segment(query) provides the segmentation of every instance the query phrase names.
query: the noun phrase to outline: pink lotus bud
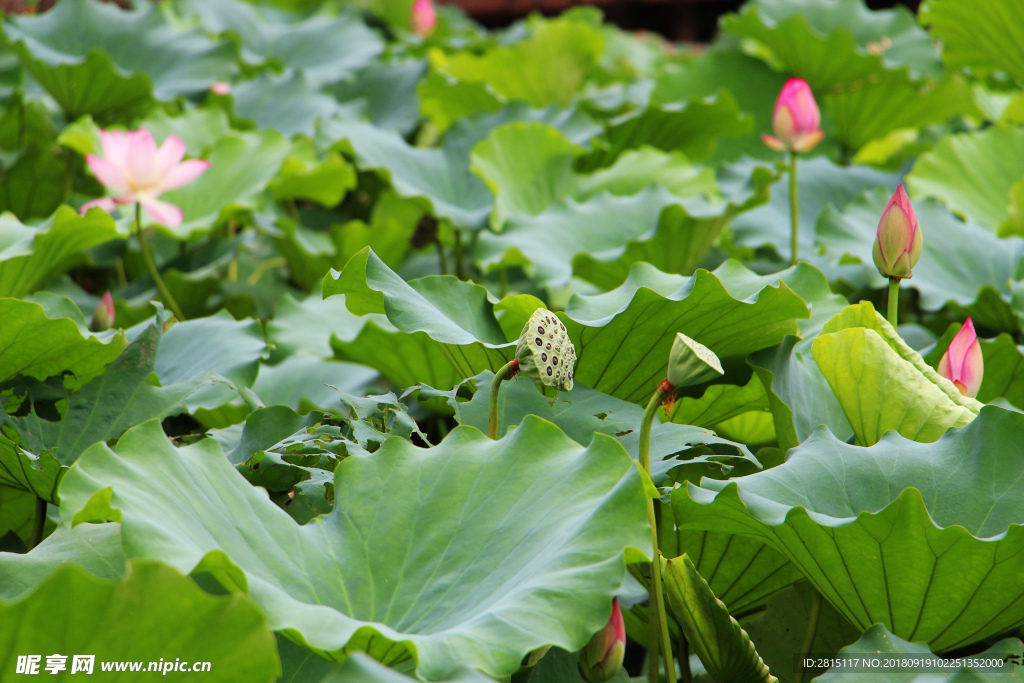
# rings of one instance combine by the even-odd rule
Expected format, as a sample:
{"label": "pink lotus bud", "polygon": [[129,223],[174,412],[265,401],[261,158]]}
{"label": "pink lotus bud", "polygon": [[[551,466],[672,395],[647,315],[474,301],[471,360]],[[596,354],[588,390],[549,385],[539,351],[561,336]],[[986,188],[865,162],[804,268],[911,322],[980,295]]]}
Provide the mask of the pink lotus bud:
{"label": "pink lotus bud", "polygon": [[434,30],[437,19],[436,12],[432,0],[415,0],[412,6],[412,11],[411,24],[413,32],[423,36],[429,35]]}
{"label": "pink lotus bud", "polygon": [[94,311],[92,319],[91,329],[95,331],[103,331],[113,328],[115,321],[115,311],[114,304],[111,293],[108,290],[104,295]]}
{"label": "pink lotus bud", "polygon": [[976,397],[981,386],[983,375],[983,357],[979,342],[971,318],[967,319],[940,360],[937,370],[939,374],[953,382],[962,395],[972,398]]}
{"label": "pink lotus bud", "polygon": [[901,183],[888,202],[879,221],[876,238],[873,248],[873,260],[882,276],[890,278],[911,278],[913,269],[922,254],[923,238],[913,207]]}
{"label": "pink lotus bud", "polygon": [[231,87],[229,83],[222,81],[217,81],[210,85],[210,91],[217,95],[221,96],[225,96],[231,94]]}
{"label": "pink lotus bud", "polygon": [[590,683],[603,683],[611,679],[621,668],[625,650],[626,638],[623,617],[616,597],[613,601],[611,617],[605,627],[593,636],[580,654],[579,667],[582,677]]}
{"label": "pink lotus bud", "polygon": [[775,137],[763,134],[762,139],[771,148],[777,151],[806,152],[814,148],[824,137],[824,131],[820,129],[820,112],[809,85],[802,79],[794,78],[788,80],[784,85],[777,100],[773,111],[772,124]]}

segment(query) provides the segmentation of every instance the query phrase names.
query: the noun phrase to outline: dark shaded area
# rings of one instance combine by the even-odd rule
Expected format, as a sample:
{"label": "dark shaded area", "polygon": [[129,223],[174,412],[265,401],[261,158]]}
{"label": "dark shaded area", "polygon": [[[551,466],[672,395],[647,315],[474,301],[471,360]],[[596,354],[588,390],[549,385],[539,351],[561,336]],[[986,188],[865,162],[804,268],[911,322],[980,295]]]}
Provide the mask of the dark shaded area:
{"label": "dark shaded area", "polygon": [[[532,12],[553,16],[577,5],[591,5],[601,8],[609,21],[626,30],[656,32],[673,41],[708,42],[714,37],[719,19],[722,15],[740,9],[746,0],[589,0],[585,2],[578,0],[436,0],[443,4],[456,4],[479,22],[491,28],[506,26]],[[870,9],[883,9],[902,4],[915,12],[921,0],[866,0]]]}

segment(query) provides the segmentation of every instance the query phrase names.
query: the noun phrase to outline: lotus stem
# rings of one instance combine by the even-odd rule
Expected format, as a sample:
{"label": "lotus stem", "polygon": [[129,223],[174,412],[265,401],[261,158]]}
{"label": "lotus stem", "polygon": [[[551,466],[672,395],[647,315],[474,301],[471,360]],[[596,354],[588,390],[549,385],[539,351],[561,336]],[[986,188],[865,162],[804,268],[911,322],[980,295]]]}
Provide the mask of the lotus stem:
{"label": "lotus stem", "polygon": [[138,234],[142,254],[148,270],[156,285],[164,301],[174,314],[178,321],[186,320],[178,304],[171,294],[159,273],[147,240],[141,221],[141,203],[135,203],[135,227]]}
{"label": "lotus stem", "polygon": [[815,589],[810,608],[806,630],[801,649],[801,655],[799,665],[794,678],[794,683],[802,683],[804,675],[804,668],[803,663],[805,659],[811,652],[817,631],[819,621],[822,602],[822,594]]}
{"label": "lotus stem", "polygon": [[35,516],[33,526],[32,535],[30,542],[29,550],[33,549],[40,544],[43,539],[45,528],[47,509],[47,501],[36,494]]}
{"label": "lotus stem", "polygon": [[488,436],[492,439],[497,439],[498,421],[498,402],[500,391],[500,387],[502,382],[515,376],[519,369],[519,363],[517,359],[513,359],[506,364],[495,373],[492,383],[489,396],[489,411]]}
{"label": "lotus stem", "polygon": [[[661,557],[657,531],[658,527],[653,498],[647,498],[648,514],[652,537],[652,586],[650,604],[648,609],[649,621],[649,682],[656,683],[660,679],[659,672],[658,654],[659,644],[664,656],[666,676],[668,683],[676,683],[676,673],[669,632],[662,588],[661,565]],[[666,393],[668,382],[662,382],[658,387],[645,410],[640,429],[639,453],[640,465],[650,475],[650,454],[651,434],[654,417]]]}
{"label": "lotus stem", "polygon": [[799,243],[798,239],[799,221],[799,203],[797,173],[797,152],[790,152],[790,171],[789,176],[790,182],[789,186],[791,219],[791,263],[794,267],[798,262],[798,249]]}
{"label": "lotus stem", "polygon": [[899,289],[900,283],[900,278],[890,277],[889,279],[887,319],[895,330],[897,326],[898,304]]}

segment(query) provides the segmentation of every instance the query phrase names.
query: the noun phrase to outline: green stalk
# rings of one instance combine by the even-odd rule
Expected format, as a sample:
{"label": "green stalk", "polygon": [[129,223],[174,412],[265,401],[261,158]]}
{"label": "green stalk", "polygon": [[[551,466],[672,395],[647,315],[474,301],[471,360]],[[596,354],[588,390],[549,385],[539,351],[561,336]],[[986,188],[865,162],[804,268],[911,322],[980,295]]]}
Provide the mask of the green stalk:
{"label": "green stalk", "polygon": [[798,262],[798,241],[799,219],[799,204],[797,174],[797,152],[790,152],[790,199],[791,221],[791,264],[795,266]]}
{"label": "green stalk", "polygon": [[803,661],[809,655],[815,639],[819,621],[822,602],[822,598],[821,593],[815,590],[812,600],[805,634],[801,649],[801,654],[799,666],[794,678],[794,683],[802,683],[804,674]]}
{"label": "green stalk", "polygon": [[897,327],[898,302],[900,278],[890,277],[889,282],[887,319],[894,329]]}
{"label": "green stalk", "polygon": [[135,228],[138,234],[142,255],[148,270],[166,304],[171,310],[179,321],[185,321],[186,319],[179,306],[171,294],[159,273],[147,240],[141,221],[141,203],[135,203]]}
{"label": "green stalk", "polygon": [[35,548],[42,541],[45,528],[47,508],[47,501],[37,495],[36,498],[36,504],[35,515],[32,534],[29,550]]}
{"label": "green stalk", "polygon": [[498,402],[501,383],[510,378],[511,372],[514,368],[518,368],[518,361],[515,358],[501,368],[495,374],[491,387],[489,397],[489,412],[488,435],[491,439],[497,439],[498,421]]}
{"label": "green stalk", "polygon": [[[668,683],[676,683],[676,673],[668,627],[662,587],[661,564],[661,555],[658,542],[657,521],[653,499],[648,498],[648,517],[651,528],[653,552],[652,571],[652,588],[650,604],[648,609],[649,619],[649,643],[650,657],[649,682],[656,683],[658,679],[658,644],[663,652]],[[639,461],[644,470],[650,475],[650,450],[653,419],[664,396],[664,392],[660,384],[646,408],[641,425],[639,445]]]}

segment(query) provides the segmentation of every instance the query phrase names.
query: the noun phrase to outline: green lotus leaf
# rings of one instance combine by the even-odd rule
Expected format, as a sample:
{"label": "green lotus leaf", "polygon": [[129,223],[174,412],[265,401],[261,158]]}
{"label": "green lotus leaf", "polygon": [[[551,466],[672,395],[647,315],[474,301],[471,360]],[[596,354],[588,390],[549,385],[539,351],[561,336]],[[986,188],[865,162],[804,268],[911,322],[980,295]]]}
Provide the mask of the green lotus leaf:
{"label": "green lotus leaf", "polygon": [[709,427],[751,410],[769,410],[769,402],[760,380],[756,376],[752,376],[746,385],[720,384],[708,385],[699,397],[684,396],[676,399],[666,414],[673,423]]}
{"label": "green lotus leaf", "polygon": [[354,14],[344,13],[333,16],[322,14],[299,20],[292,15],[234,0],[224,0],[212,3],[195,0],[177,0],[176,9],[181,16],[196,16],[204,28],[212,32],[233,34],[241,44],[242,57],[246,62],[259,63],[273,60],[293,69],[301,70],[314,86],[321,86],[367,65],[384,50],[384,41]]}
{"label": "green lotus leaf", "polygon": [[786,282],[791,279],[799,280],[815,269],[805,264],[773,276],[759,276],[731,259],[714,271],[699,270],[690,278],[662,273],[643,263],[634,266],[627,281],[621,287],[604,294],[589,296],[574,295],[561,318],[568,330],[579,355],[574,379],[601,392],[635,403],[645,403],[666,373],[669,354],[676,332],[681,332],[710,348],[727,368],[757,350],[776,344],[787,334],[797,334],[797,319],[810,317],[806,302]]}
{"label": "green lotus leaf", "polygon": [[287,200],[304,199],[317,202],[326,208],[332,208],[338,205],[348,191],[356,188],[357,178],[354,169],[337,154],[329,153],[323,160],[317,159],[311,145],[307,148],[297,146],[285,160],[277,177],[270,183],[269,188],[275,200]]}
{"label": "green lotus leaf", "polygon": [[68,199],[66,175],[68,162],[60,156],[65,151],[54,145],[41,148],[28,148],[15,155],[0,181],[0,212],[11,212],[23,220],[49,217]]}
{"label": "green lotus leaf", "polygon": [[920,355],[904,343],[889,324],[876,313],[868,302],[846,308],[827,324],[811,345],[814,359],[842,407],[860,444],[873,445],[888,431],[895,430],[905,437],[924,442],[936,441],[950,427],[962,427],[975,418],[982,405],[973,399],[962,396],[952,383],[929,367]]}
{"label": "green lotus leaf", "polygon": [[742,11],[723,20],[722,31],[755,42],[759,48],[758,53],[776,68],[807,80],[812,88],[822,90],[875,76],[887,70],[902,67],[914,74],[937,76],[941,69],[938,52],[925,31],[918,26],[911,12],[900,6],[893,10],[870,11],[861,0],[841,0],[824,4],[815,0],[756,0],[745,5]]}
{"label": "green lotus leaf", "polygon": [[[529,417],[513,434],[494,442],[473,428],[458,427],[438,446],[424,451],[401,439],[390,439],[372,455],[347,457],[335,471],[335,511],[301,528],[233,469],[212,440],[176,449],[154,421],[127,432],[114,451],[100,443],[85,453],[61,486],[62,517],[82,522],[101,517],[120,516],[127,557],[159,557],[181,571],[209,571],[228,587],[248,592],[266,613],[271,627],[313,651],[337,660],[361,650],[387,665],[411,660],[418,676],[437,681],[466,665],[496,676],[510,675],[529,651],[549,643],[576,651],[606,622],[608,601],[623,582],[627,550],[635,560],[649,545],[644,488],[637,468],[619,445],[601,435],[585,450],[544,420]],[[383,518],[377,511],[409,486],[421,493]]]}
{"label": "green lotus leaf", "polygon": [[[371,658],[359,653],[354,653],[335,671],[317,680],[317,683],[348,683],[355,681],[362,683],[413,683],[416,679],[410,678],[392,669],[378,663]],[[489,683],[494,680],[476,671],[462,671],[454,674],[454,678],[446,678],[445,683]]]}
{"label": "green lotus leaf", "polygon": [[505,104],[505,99],[486,83],[463,81],[436,69],[429,71],[425,78],[416,85],[416,92],[420,101],[420,112],[442,133],[448,130],[453,124],[470,116],[483,113],[498,113]]}
{"label": "green lotus leaf", "polygon": [[[840,651],[838,656],[854,658],[866,654],[873,658],[879,656],[883,658],[911,658],[921,662],[913,671],[871,672],[872,679],[882,683],[930,683],[938,675],[952,683],[998,683],[1002,681],[1013,681],[1020,678],[1018,668],[1010,662],[1009,667],[1015,671],[1004,670],[996,673],[981,673],[971,667],[963,666],[952,672],[942,666],[947,657],[937,658],[927,646],[917,642],[908,642],[892,634],[882,624],[876,624],[866,631],[859,640]],[[1022,650],[1020,640],[1005,638],[984,651],[970,656],[981,660],[992,659],[1009,660],[1008,655],[1020,655]],[[833,683],[855,683],[863,680],[865,673],[832,670],[817,680]]]}
{"label": "green lotus leaf", "polygon": [[767,543],[791,560],[842,615],[861,630],[880,622],[901,638],[929,643],[935,651],[949,651],[1015,628],[1023,621],[1019,597],[1022,578],[1008,559],[1024,549],[1020,524],[1024,511],[1015,483],[1024,472],[1013,445],[1024,435],[1024,415],[986,406],[974,422],[926,445],[890,433],[869,448],[842,443],[822,428],[790,453],[785,464],[731,481],[702,480],[701,485],[676,490],[671,501],[678,527],[743,534]]}
{"label": "green lotus leaf", "polygon": [[555,128],[538,122],[512,122],[495,128],[488,137],[474,147],[470,159],[470,169],[485,182],[495,197],[494,209],[491,214],[491,226],[499,231],[509,216],[517,214],[536,215],[552,204],[570,195],[574,184],[572,169],[573,159],[583,151]]}
{"label": "green lotus leaf", "polygon": [[[172,116],[161,108],[154,109],[139,125],[149,130],[156,140],[163,140],[173,134],[182,139],[191,155],[199,155],[210,149],[223,137],[237,133],[232,127],[228,114],[223,109],[215,107],[189,108],[179,115]],[[92,146],[86,148],[85,137],[79,138],[84,143],[76,150],[83,154],[93,153],[97,154],[101,152],[99,129],[94,125],[88,126],[83,119],[79,121],[87,130]]]}
{"label": "green lotus leaf", "polygon": [[[824,158],[799,159],[798,166],[800,239],[799,256],[817,264],[815,237],[812,229],[824,209],[830,204],[841,210],[862,192],[883,185],[893,191],[899,180],[898,176],[881,172],[864,166],[841,167]],[[770,246],[779,256],[788,260],[791,229],[787,174],[772,187],[771,197],[768,203],[736,217],[730,223],[732,238],[737,245],[756,248]],[[728,194],[730,185],[736,182],[748,183],[754,165],[750,161],[737,163],[718,176],[724,193]]]}
{"label": "green lotus leaf", "polygon": [[538,108],[556,104],[566,107],[580,90],[588,74],[603,51],[603,36],[597,28],[582,22],[570,20],[552,20],[538,23],[532,35],[514,44],[495,48],[480,56],[467,52],[449,54],[436,50],[430,52],[430,61],[433,68],[464,82],[485,84],[506,101],[520,100]]}
{"label": "green lotus leaf", "polygon": [[718,188],[712,169],[692,164],[685,156],[678,152],[666,152],[647,145],[623,153],[612,166],[578,177],[575,195],[579,199],[587,199],[605,191],[618,196],[633,195],[654,184],[660,185],[678,197],[704,196],[709,199],[717,198]]}
{"label": "green lotus leaf", "polygon": [[740,109],[730,92],[723,89],[706,98],[671,104],[650,104],[641,110],[612,119],[606,124],[604,137],[591,153],[581,159],[581,168],[593,170],[610,165],[626,151],[645,145],[666,151],[677,151],[694,160],[703,160],[710,156],[714,150],[716,139],[723,136],[739,135],[748,131],[753,123]]}
{"label": "green lotus leaf", "polygon": [[685,554],[677,558],[662,560],[665,578],[665,596],[673,615],[680,624],[688,641],[710,674],[717,680],[741,681],[745,683],[776,683],[777,679],[771,675],[747,634],[732,616],[724,603],[717,599],[706,581],[697,571],[689,557]]}
{"label": "green lotus leaf", "polygon": [[35,548],[25,554],[0,552],[0,601],[12,601],[29,592],[63,566],[76,565],[85,569],[97,578],[106,579],[120,579],[125,574],[126,564],[121,545],[120,524],[83,524],[73,528],[69,525],[59,526]]}
{"label": "green lotus leaf", "polygon": [[265,74],[234,87],[231,92],[238,115],[252,121],[261,128],[274,128],[289,137],[298,133],[309,135],[315,134],[317,122],[332,116],[342,108],[334,97],[319,92],[311,85],[303,72],[297,72],[289,76],[276,77]]}
{"label": "green lotus leaf", "polygon": [[[1009,335],[1004,333],[993,339],[979,339],[979,344],[982,352],[984,372],[981,386],[978,391],[977,400],[982,403],[989,403],[998,398],[1003,398],[1019,408],[1024,409],[1024,349],[1017,346]],[[931,351],[924,355],[925,362],[935,368],[961,326],[954,322],[935,343]]]}
{"label": "green lotus leaf", "polygon": [[[210,668],[201,675],[209,681],[275,681],[281,670],[272,633],[257,605],[245,595],[211,596],[198,587],[192,579],[159,562],[139,561],[130,563],[124,580],[113,582],[98,578],[77,566],[64,566],[40,584],[35,591],[14,602],[0,602],[0,616],[8,626],[0,637],[0,649],[4,654],[0,670],[14,671],[18,654],[67,652],[64,664],[67,674],[74,674],[73,655],[89,653],[95,657],[91,673],[102,675],[104,662],[145,659],[143,671],[150,665],[175,664],[182,659],[192,662],[210,662]],[[118,680],[144,680],[154,674],[118,675]],[[50,658],[43,656],[37,670],[43,674]],[[54,630],[54,620],[58,618],[62,628]]]}
{"label": "green lotus leaf", "polygon": [[225,79],[237,71],[231,44],[207,39],[198,28],[181,29],[170,25],[157,7],[148,7],[129,11],[91,0],[64,4],[55,11],[36,16],[20,15],[5,23],[3,32],[27,71],[58,103],[71,120],[86,114],[108,116],[121,111],[135,110],[155,98],[165,100],[206,90],[215,80]]}
{"label": "green lotus leaf", "polygon": [[81,261],[83,252],[108,241],[124,239],[125,235],[119,231],[108,213],[101,210],[93,210],[81,217],[69,207],[62,207],[42,226],[26,226],[8,213],[0,217],[0,297],[21,297],[42,287],[54,277]]}
{"label": "green lotus leaf", "polygon": [[328,410],[337,403],[337,392],[333,387],[348,393],[364,394],[380,377],[377,371],[364,365],[327,360],[295,354],[276,365],[261,364],[259,375],[252,388],[266,406],[285,405],[304,414],[314,409]]}
{"label": "green lotus leaf", "polygon": [[360,168],[384,171],[396,192],[404,197],[421,197],[427,200],[435,215],[449,219],[457,226],[466,229],[476,229],[483,226],[492,205],[492,197],[483,182],[469,171],[469,150],[451,145],[442,149],[421,149],[410,146],[396,133],[379,129],[369,124],[360,122],[347,122],[334,118],[321,123],[319,137],[325,147],[336,146],[354,156]]}
{"label": "green lotus leaf", "polygon": [[[915,289],[920,293],[919,306],[928,311],[936,311],[951,303],[968,310],[980,324],[1001,329],[1016,330],[1018,325],[1010,308],[1011,290],[1009,284],[1024,253],[1024,240],[1017,238],[999,239],[990,231],[974,223],[960,221],[938,202],[930,198],[915,202],[915,212],[926,235],[922,257],[913,270],[913,277],[900,284],[903,289]],[[854,262],[862,263],[863,279],[874,288],[886,287],[887,283],[874,266],[871,251],[875,239],[878,220],[890,195],[887,188],[878,188],[865,193],[847,205],[841,212],[829,205],[820,216],[817,227],[818,242],[831,263],[849,266]]]}
{"label": "green lotus leaf", "polygon": [[[616,438],[635,460],[639,458],[639,438],[643,407],[598,392],[576,382],[569,392],[559,391],[553,399],[540,391],[534,382],[520,379],[503,384],[498,405],[498,433],[502,434],[518,426],[529,414],[551,421],[580,445],[589,444],[596,432]],[[655,421],[652,426],[651,441],[652,476],[659,484],[668,470],[681,464],[674,456],[692,446],[709,445],[719,454],[737,455],[760,468],[754,455],[742,444],[717,437],[714,432],[689,425]],[[471,379],[478,388],[470,401],[456,401],[457,389],[447,392],[448,403],[454,408],[456,420],[461,424],[486,429],[489,417],[487,388],[491,386],[493,372],[486,371]],[[712,459],[728,464],[735,461],[716,455],[702,455],[685,459],[687,463],[707,462]]]}
{"label": "green lotus leaf", "polygon": [[[750,621],[744,623],[744,629],[756,645],[759,654],[775,675],[785,683],[794,680],[794,653],[802,653],[813,600],[819,593],[805,581],[800,581],[786,590],[775,595],[769,600],[763,614]],[[846,646],[856,642],[862,632],[853,626],[826,601],[822,599],[814,639],[806,652],[813,653],[816,657],[833,656]],[[805,667],[804,678],[814,680],[816,676],[825,672],[824,668]]]}
{"label": "green lotus leaf", "polygon": [[[49,451],[44,451],[38,454],[30,452],[13,440],[21,437],[9,428],[0,435],[0,486],[26,491],[45,501],[56,502],[60,482],[67,471],[67,467]],[[0,430],[8,417],[0,410]]]}
{"label": "green lotus leaf", "polygon": [[1007,75],[1018,84],[1024,84],[1024,53],[1018,40],[1020,28],[1024,24],[1019,7],[1013,0],[995,0],[975,6],[968,6],[953,0],[929,0],[921,5],[919,16],[922,25],[927,26],[931,35],[942,43],[942,61],[952,69],[966,69],[979,77]]}
{"label": "green lotus leaf", "polygon": [[[1011,203],[1010,192],[1014,185],[1024,177],[1024,156],[1017,151],[1024,152],[1024,128],[993,126],[980,131],[948,135],[942,138],[934,148],[918,157],[911,172],[907,177],[908,188],[915,197],[929,196],[938,198],[967,221],[980,224],[1002,237],[1011,234],[1022,234],[1010,220],[1009,207]],[[971,169],[972,173],[965,173],[965,169]]]}
{"label": "green lotus leaf", "polygon": [[427,68],[425,60],[406,60],[394,59],[386,62],[377,61],[361,70],[350,79],[340,81],[328,89],[346,108],[359,105],[361,115],[379,128],[394,130],[404,135],[411,133],[420,123],[420,101],[417,84],[422,82]]}
{"label": "green lotus leaf", "polygon": [[0,320],[4,321],[0,329],[0,382],[5,382],[20,374],[42,380],[66,372],[73,373],[79,381],[84,381],[97,375],[120,354],[127,344],[123,333],[107,333],[99,335],[84,335],[75,322],[69,318],[50,319],[40,304],[0,297]]}

